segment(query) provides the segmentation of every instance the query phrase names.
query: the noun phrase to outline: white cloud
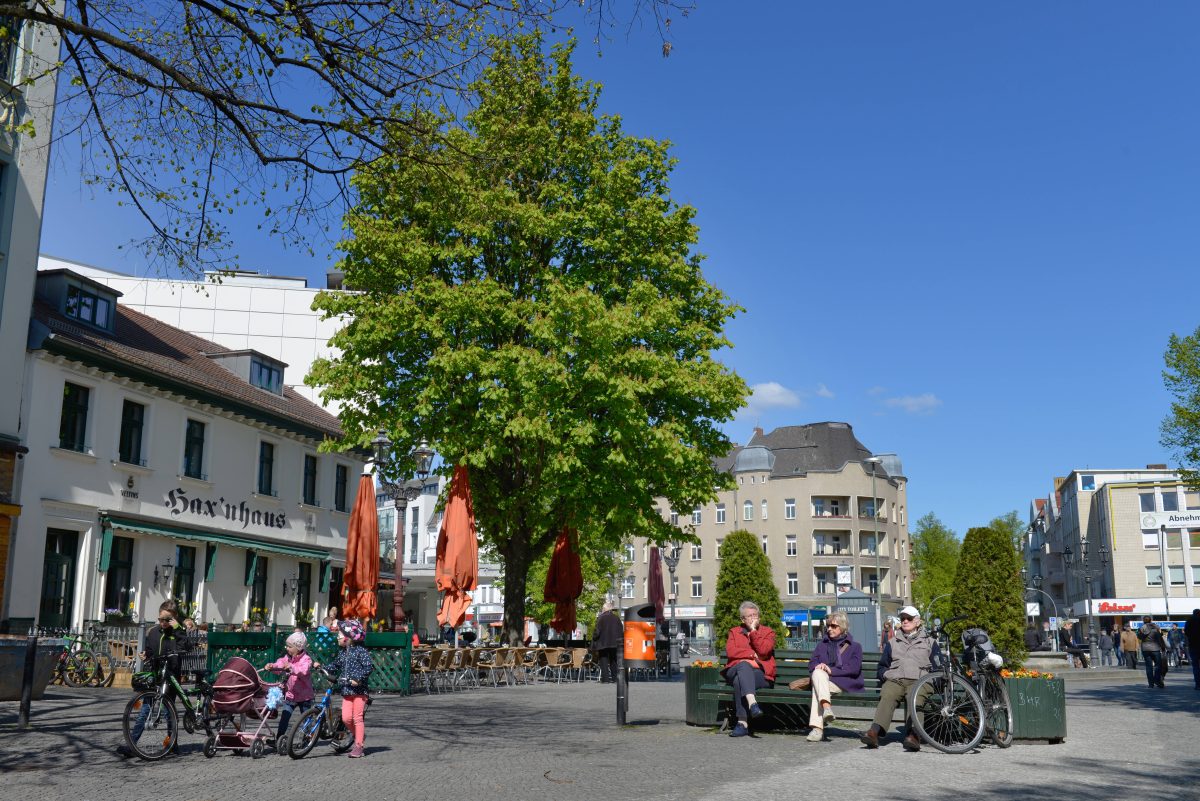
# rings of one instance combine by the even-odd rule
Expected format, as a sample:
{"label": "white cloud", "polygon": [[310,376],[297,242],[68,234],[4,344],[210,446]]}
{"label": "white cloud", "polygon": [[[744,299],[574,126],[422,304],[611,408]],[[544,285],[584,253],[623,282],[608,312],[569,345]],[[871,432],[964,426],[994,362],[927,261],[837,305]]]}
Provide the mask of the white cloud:
{"label": "white cloud", "polygon": [[874,386],[868,389],[866,394],[870,396],[877,396],[882,394],[886,392],[886,388],[879,386]]}
{"label": "white cloud", "polygon": [[758,411],[776,408],[797,408],[802,403],[798,394],[776,382],[757,383],[751,387],[752,392],[748,404],[748,408]]}
{"label": "white cloud", "polygon": [[834,398],[835,395],[824,383],[820,383],[815,393],[818,397],[830,399]]}
{"label": "white cloud", "polygon": [[887,398],[883,401],[884,405],[890,408],[898,408],[909,414],[929,414],[942,405],[942,401],[932,393],[925,393],[918,395],[910,395]]}

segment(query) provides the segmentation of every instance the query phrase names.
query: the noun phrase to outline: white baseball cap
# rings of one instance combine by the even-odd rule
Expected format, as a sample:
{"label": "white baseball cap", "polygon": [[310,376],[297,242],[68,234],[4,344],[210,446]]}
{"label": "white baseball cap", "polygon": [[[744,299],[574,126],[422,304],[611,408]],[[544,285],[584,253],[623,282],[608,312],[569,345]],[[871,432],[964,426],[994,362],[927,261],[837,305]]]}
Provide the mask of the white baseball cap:
{"label": "white baseball cap", "polygon": [[919,611],[913,606],[909,605],[902,608],[898,611],[898,616],[907,616],[915,618],[920,618],[921,616]]}

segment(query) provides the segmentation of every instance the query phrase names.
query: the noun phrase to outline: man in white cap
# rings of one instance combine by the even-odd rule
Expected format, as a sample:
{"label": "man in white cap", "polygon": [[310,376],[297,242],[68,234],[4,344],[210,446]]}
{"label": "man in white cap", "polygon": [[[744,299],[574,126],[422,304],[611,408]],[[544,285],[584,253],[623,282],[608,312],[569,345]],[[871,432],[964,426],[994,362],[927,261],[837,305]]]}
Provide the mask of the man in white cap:
{"label": "man in white cap", "polygon": [[[859,738],[870,750],[878,747],[880,738],[886,735],[896,708],[907,695],[912,685],[930,670],[940,654],[936,641],[922,625],[919,611],[914,606],[906,606],[898,612],[900,625],[893,638],[885,647],[880,659],[878,673],[882,681],[880,699],[871,728]],[[906,751],[920,751],[920,743],[910,723],[903,745]]]}

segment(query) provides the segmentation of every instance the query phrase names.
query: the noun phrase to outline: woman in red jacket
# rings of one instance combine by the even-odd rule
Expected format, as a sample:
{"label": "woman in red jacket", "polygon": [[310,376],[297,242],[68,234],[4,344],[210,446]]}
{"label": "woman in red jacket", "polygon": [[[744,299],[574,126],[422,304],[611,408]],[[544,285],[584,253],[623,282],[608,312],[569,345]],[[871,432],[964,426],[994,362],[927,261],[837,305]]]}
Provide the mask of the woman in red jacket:
{"label": "woman in red jacket", "polygon": [[776,675],[774,652],[776,635],[772,629],[759,623],[759,609],[753,602],[745,601],[738,607],[742,623],[730,630],[726,645],[727,663],[723,671],[724,678],[733,688],[735,712],[737,722],[730,736],[741,737],[749,734],[748,720],[763,715],[762,711],[755,698],[756,689],[772,686]]}

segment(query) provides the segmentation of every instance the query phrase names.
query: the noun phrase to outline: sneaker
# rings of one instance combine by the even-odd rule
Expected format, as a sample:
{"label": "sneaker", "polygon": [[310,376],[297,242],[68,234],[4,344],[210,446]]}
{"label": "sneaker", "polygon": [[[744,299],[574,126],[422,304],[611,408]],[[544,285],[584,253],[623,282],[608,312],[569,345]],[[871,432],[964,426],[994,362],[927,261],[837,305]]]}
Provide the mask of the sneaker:
{"label": "sneaker", "polygon": [[904,739],[902,744],[905,751],[916,752],[921,750],[921,744],[915,734],[909,733]]}
{"label": "sneaker", "polygon": [[761,717],[764,713],[759,704],[755,703],[750,705],[749,710],[749,714],[751,718],[757,718]]}
{"label": "sneaker", "polygon": [[827,726],[836,720],[836,716],[831,707],[826,707],[822,713],[822,718],[823,724]]}
{"label": "sneaker", "polygon": [[737,723],[729,736],[732,737],[743,737],[748,736],[750,732],[746,726],[740,723]]}
{"label": "sneaker", "polygon": [[348,754],[349,758],[361,758],[365,755],[363,747],[359,745],[355,745]]}
{"label": "sneaker", "polygon": [[116,747],[116,753],[123,758],[133,758],[135,755],[134,751],[127,745],[123,744]]}
{"label": "sneaker", "polygon": [[819,728],[813,727],[805,739],[809,742],[822,742],[824,739],[824,734],[823,729]]}

